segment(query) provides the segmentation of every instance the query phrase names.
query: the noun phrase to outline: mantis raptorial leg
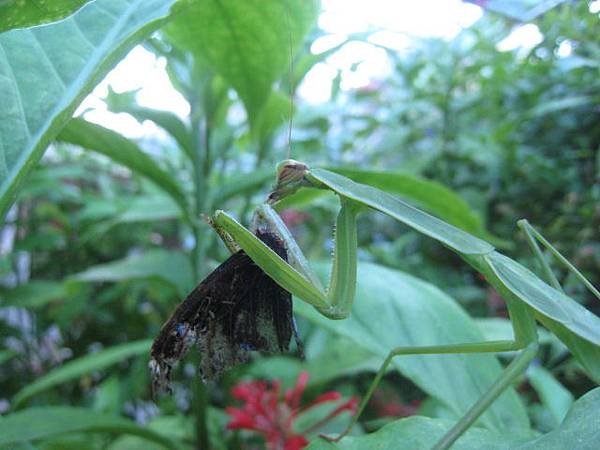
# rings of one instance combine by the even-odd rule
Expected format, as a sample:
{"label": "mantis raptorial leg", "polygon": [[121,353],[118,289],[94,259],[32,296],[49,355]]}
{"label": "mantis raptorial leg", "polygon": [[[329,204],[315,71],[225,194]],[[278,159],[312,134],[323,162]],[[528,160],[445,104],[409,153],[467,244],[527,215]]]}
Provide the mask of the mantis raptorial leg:
{"label": "mantis raptorial leg", "polygon": [[[357,414],[344,432],[333,440],[340,440],[353,426],[394,357],[404,355],[452,354],[461,353],[492,353],[508,351],[520,351],[498,378],[453,427],[441,438],[434,448],[449,448],[524,371],[537,352],[537,333],[534,312],[542,323],[562,336],[568,335],[566,345],[589,346],[591,355],[600,348],[599,319],[559,291],[559,286],[553,289],[517,263],[495,251],[491,245],[415,208],[380,190],[356,183],[340,175],[320,169],[311,170],[304,164],[294,161],[285,161],[279,165],[277,183],[267,202],[258,208],[253,219],[253,228],[266,227],[280,235],[287,246],[289,264],[282,259],[233,218],[222,211],[217,211],[212,219],[220,234],[243,249],[274,281],[297,297],[313,306],[322,314],[331,319],[344,319],[350,312],[355,295],[356,277],[356,219],[359,212],[369,208],[386,214],[443,243],[485,276],[488,281],[506,300],[515,340],[443,344],[421,347],[399,347],[391,350],[362,401]],[[340,199],[341,207],[337,217],[335,247],[329,287],[324,289],[288,230],[270,205],[304,186],[309,186],[333,191]],[[594,366],[579,349],[573,352],[583,365],[593,371]],[[528,224],[521,222],[531,244],[539,236]],[[586,284],[596,295],[596,291],[586,279]],[[532,244],[534,252],[538,245]]]}
{"label": "mantis raptorial leg", "polygon": [[337,229],[330,285],[325,291],[289,232],[272,208],[266,204],[259,207],[255,215],[260,221],[269,222],[280,228],[274,229],[286,242],[290,264],[284,261],[232,217],[222,211],[217,211],[213,217],[214,224],[222,229],[274,280],[287,290],[315,307],[325,316],[332,319],[342,319],[348,316],[354,297],[356,282],[356,216],[358,209],[349,202],[342,201],[342,205],[336,221]]}

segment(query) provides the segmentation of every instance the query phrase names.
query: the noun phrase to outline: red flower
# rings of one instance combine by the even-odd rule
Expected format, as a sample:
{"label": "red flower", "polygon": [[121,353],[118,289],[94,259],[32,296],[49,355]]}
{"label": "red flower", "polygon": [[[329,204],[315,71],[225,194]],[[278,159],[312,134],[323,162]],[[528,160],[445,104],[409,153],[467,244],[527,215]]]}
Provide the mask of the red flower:
{"label": "red flower", "polygon": [[419,408],[421,402],[418,400],[414,400],[409,403],[405,403],[398,394],[391,390],[382,388],[376,390],[370,403],[369,402],[370,407],[374,409],[378,416],[405,417],[411,416],[416,414]]}
{"label": "red flower", "polygon": [[227,407],[226,412],[232,417],[227,426],[230,429],[244,429],[256,431],[264,436],[269,450],[302,450],[308,443],[307,434],[316,430],[334,417],[346,410],[356,413],[358,400],[353,398],[340,404],[324,418],[301,432],[296,431],[293,427],[294,421],[300,414],[319,404],[338,401],[341,397],[340,393],[332,391],[319,396],[312,402],[301,408],[301,399],[309,378],[308,372],[301,372],[298,377],[295,388],[285,391],[284,399],[280,401],[280,381],[274,381],[270,384],[264,381],[254,381],[238,383],[231,391],[234,398],[245,402],[241,408]]}

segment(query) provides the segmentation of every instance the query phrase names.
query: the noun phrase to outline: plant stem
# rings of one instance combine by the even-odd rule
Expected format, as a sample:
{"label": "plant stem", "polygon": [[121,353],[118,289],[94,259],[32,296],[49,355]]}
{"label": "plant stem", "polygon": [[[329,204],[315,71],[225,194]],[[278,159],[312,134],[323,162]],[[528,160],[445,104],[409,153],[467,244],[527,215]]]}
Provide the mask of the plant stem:
{"label": "plant stem", "polygon": [[[209,138],[206,123],[202,118],[202,111],[197,108],[198,101],[191,101],[192,108],[191,113],[193,153],[194,205],[194,220],[193,224],[194,238],[194,247],[191,255],[191,259],[194,276],[199,277],[203,275],[202,268],[206,255],[206,240],[202,238],[202,224],[198,219],[207,206],[207,200],[209,195],[210,155]],[[196,450],[206,450],[210,449],[210,443],[207,428],[208,393],[204,384],[197,376],[193,383],[193,394],[192,407],[195,416]],[[204,134],[200,131],[204,125]],[[196,361],[197,368],[200,362]]]}

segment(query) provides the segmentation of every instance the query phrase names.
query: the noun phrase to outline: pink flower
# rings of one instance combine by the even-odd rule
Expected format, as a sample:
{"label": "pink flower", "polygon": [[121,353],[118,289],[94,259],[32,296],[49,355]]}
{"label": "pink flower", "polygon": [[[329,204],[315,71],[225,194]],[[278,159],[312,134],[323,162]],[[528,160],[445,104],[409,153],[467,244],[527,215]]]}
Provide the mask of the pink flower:
{"label": "pink flower", "polygon": [[286,391],[283,399],[280,399],[280,381],[269,383],[262,381],[241,382],[232,389],[231,393],[235,399],[245,402],[241,408],[227,407],[226,412],[232,417],[227,426],[230,429],[243,429],[255,431],[263,435],[265,439],[269,450],[300,450],[308,445],[307,434],[316,430],[334,417],[347,410],[352,413],[356,412],[358,400],[353,398],[340,404],[324,418],[301,432],[295,431],[293,427],[294,420],[302,413],[317,405],[328,402],[335,402],[341,399],[341,394],[333,391],[323,394],[307,405],[301,408],[301,399],[307,384],[309,376],[307,372],[301,372],[298,377],[295,387]]}
{"label": "pink flower", "polygon": [[279,214],[286,226],[291,228],[292,227],[304,223],[310,217],[307,213],[291,208],[287,208],[279,212]]}

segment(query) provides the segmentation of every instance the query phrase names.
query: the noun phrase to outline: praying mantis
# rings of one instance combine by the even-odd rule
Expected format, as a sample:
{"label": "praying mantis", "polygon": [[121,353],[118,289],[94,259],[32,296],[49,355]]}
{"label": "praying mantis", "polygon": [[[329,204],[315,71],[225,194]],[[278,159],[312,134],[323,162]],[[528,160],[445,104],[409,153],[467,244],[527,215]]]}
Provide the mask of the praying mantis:
{"label": "praying mantis", "polygon": [[[313,169],[298,161],[286,160],[278,165],[276,183],[266,202],[257,207],[250,232],[224,211],[216,211],[209,222],[231,250],[241,248],[276,284],[310,305],[328,319],[339,320],[349,316],[354,299],[357,280],[357,215],[369,210],[381,212],[438,241],[461,257],[484,277],[506,301],[515,339],[492,341],[433,345],[418,347],[399,347],[391,349],[348,426],[339,436],[326,438],[332,441],[339,441],[350,431],[394,358],[404,355],[517,352],[516,356],[499,377],[465,414],[435,445],[435,449],[448,449],[526,369],[537,353],[538,345],[536,319],[562,340],[593,380],[600,381],[600,319],[563,293],[547,264],[543,266],[551,287],[523,266],[496,251],[492,245],[436,218],[379,189],[358,183],[336,173],[321,169]],[[339,197],[340,208],[335,225],[335,238],[333,260],[328,287],[324,288],[291,234],[273,207],[277,202],[305,187],[329,190]],[[517,223],[524,233],[536,256],[542,257],[536,238],[564,264],[600,299],[600,293],[524,219]],[[278,234],[287,249],[287,262],[255,236],[257,229]]]}

